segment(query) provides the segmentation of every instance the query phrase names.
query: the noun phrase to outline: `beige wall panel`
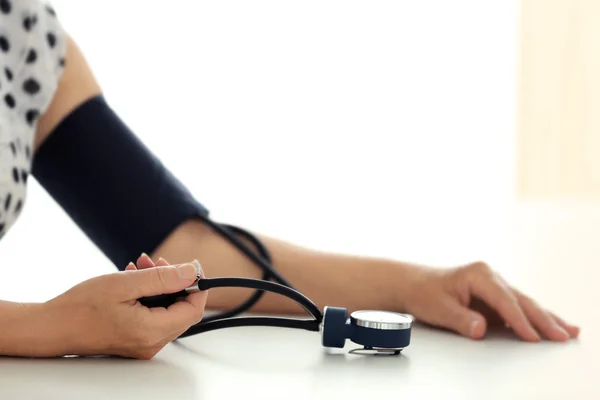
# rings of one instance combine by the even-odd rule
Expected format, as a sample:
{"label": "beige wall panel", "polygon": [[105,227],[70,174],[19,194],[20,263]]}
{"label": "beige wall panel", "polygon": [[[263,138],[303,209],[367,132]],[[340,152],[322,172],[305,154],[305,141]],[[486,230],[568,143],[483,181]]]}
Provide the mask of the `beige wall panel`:
{"label": "beige wall panel", "polygon": [[586,199],[600,200],[600,0],[522,0],[520,57],[519,64],[517,162],[517,192],[522,197],[574,197]]}

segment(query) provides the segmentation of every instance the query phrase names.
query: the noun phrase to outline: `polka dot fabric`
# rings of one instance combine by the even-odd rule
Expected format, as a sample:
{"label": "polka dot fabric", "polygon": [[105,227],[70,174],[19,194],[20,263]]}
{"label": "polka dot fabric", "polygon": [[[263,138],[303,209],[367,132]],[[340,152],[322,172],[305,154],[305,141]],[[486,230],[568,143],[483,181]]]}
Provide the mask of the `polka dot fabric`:
{"label": "polka dot fabric", "polygon": [[60,76],[64,68],[64,59],[66,51],[66,34],[60,24],[50,3],[37,0],[0,0],[0,237],[2,237],[17,218],[23,207],[26,195],[27,183],[32,161],[33,142],[39,116],[44,113],[51,101],[57,88]]}

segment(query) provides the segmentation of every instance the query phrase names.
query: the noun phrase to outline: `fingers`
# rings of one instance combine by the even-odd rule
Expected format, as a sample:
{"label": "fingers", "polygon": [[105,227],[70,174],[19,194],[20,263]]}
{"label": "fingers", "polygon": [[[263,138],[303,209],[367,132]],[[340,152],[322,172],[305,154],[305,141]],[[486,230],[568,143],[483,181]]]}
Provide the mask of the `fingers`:
{"label": "fingers", "polygon": [[482,299],[497,311],[508,325],[524,340],[528,341],[537,342],[541,340],[539,335],[528,320],[512,290],[508,287],[491,273],[479,273],[471,279],[470,286],[470,290],[472,294]]}
{"label": "fingers", "polygon": [[126,271],[123,275],[124,283],[123,287],[126,292],[127,300],[133,300],[141,297],[178,292],[193,284],[197,276],[197,270],[195,265],[191,264],[182,264],[177,266],[160,266],[133,271]]}
{"label": "fingers", "polygon": [[146,253],[142,253],[142,255],[138,258],[137,263],[137,267],[134,263],[130,262],[125,269],[127,271],[141,269],[151,268],[157,266],[166,266],[171,265],[161,257],[156,264],[150,258]]}
{"label": "fingers", "polygon": [[168,329],[168,334],[171,335],[175,334],[179,335],[193,325],[201,321],[204,315],[207,297],[208,293],[204,291],[191,294],[183,301],[179,301],[173,304],[166,309],[162,308],[150,308],[155,324]]}
{"label": "fingers", "polygon": [[138,259],[137,262],[137,268],[139,269],[143,269],[155,267],[154,263],[147,254],[143,253],[142,254]]}
{"label": "fingers", "polygon": [[168,262],[161,257],[156,264],[156,266],[166,266],[171,265]]}
{"label": "fingers", "polygon": [[580,328],[577,326],[568,323],[556,315],[552,313],[549,313],[560,326],[567,331],[571,337],[572,338],[576,338],[578,337],[580,332]]}
{"label": "fingers", "polygon": [[453,330],[464,336],[474,339],[480,339],[484,337],[487,327],[486,319],[479,313],[472,310],[464,306],[457,300],[450,296],[446,296],[435,309],[435,313],[425,322],[445,328]]}
{"label": "fingers", "polygon": [[551,340],[556,341],[565,341],[570,338],[570,334],[548,313],[542,309],[530,298],[522,294],[517,292],[517,298],[523,310],[529,319],[535,326],[542,335]]}
{"label": "fingers", "polygon": [[[187,296],[181,301],[171,306],[167,310],[169,314],[166,319],[164,314],[159,314],[162,320],[161,323],[172,323],[176,330],[170,334],[168,340],[171,341],[178,337],[183,333],[191,326],[200,322],[204,315],[207,299],[208,292],[200,292],[192,293]],[[160,258],[156,265],[157,266],[170,265],[167,261],[161,258]],[[180,303],[188,303],[187,305],[174,307]],[[198,261],[194,259],[194,263],[198,263]]]}
{"label": "fingers", "polygon": [[166,260],[161,257],[162,258],[159,258],[158,262],[154,263],[147,254],[143,253],[138,259],[138,268],[141,269],[149,268],[157,266],[166,266],[170,265]]}

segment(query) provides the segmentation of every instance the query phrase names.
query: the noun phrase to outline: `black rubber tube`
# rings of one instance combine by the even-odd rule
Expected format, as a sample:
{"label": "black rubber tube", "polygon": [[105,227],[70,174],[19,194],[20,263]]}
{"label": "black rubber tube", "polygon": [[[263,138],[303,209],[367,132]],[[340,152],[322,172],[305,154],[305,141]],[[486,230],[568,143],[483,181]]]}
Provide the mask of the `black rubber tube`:
{"label": "black rubber tube", "polygon": [[291,319],[272,317],[238,317],[197,324],[191,327],[178,338],[182,338],[201,333],[224,328],[236,327],[253,326],[284,327],[282,328],[302,329],[317,332],[320,330],[320,324],[314,320],[305,320]]}
{"label": "black rubber tube", "polygon": [[[229,241],[239,250],[257,265],[265,272],[267,272],[281,284],[292,288],[292,286],[279,272],[274,269],[270,262],[266,262],[250,250],[238,237],[233,234],[226,228],[220,224],[214,222],[208,218],[202,218],[207,223],[221,235]],[[240,229],[239,231],[256,243],[260,242],[249,233]]]}
{"label": "black rubber tube", "polygon": [[[294,288],[272,265],[270,256],[265,246],[252,234],[238,227],[216,223],[209,218],[201,216],[204,221],[259,267],[263,272],[263,279],[241,278],[202,278],[198,283],[198,289],[203,290],[208,290],[212,288],[228,287],[252,288],[257,290],[252,296],[243,303],[231,310],[204,318],[200,323],[192,326],[178,338],[183,338],[200,333],[230,327],[253,326],[267,326],[300,329],[319,332],[323,315],[315,303]],[[271,317],[242,317],[232,318],[247,311],[258,301],[265,291],[276,293],[287,297],[297,302],[314,317],[314,320],[306,320]],[[258,255],[248,248],[236,235],[242,236],[249,240],[256,248]],[[278,282],[272,282],[268,279],[273,279]]]}
{"label": "black rubber tube", "polygon": [[[226,239],[230,241],[230,235],[225,234],[227,230],[232,231],[233,233],[244,237],[248,240],[255,246],[259,256],[265,261],[270,264],[271,262],[271,258],[269,253],[265,246],[253,235],[243,229],[230,225],[222,224],[218,224],[209,219],[204,218],[203,220],[222,236]],[[264,291],[259,290],[254,293],[244,302],[230,310],[212,315],[203,319],[202,324],[216,320],[234,317],[247,311],[258,302],[264,293]],[[268,271],[261,267],[264,271],[262,279],[266,281],[272,276]],[[239,244],[244,247],[247,247],[242,243],[231,243],[241,251]],[[247,255],[245,251],[242,252]]]}
{"label": "black rubber tube", "polygon": [[295,301],[314,317],[319,324],[322,319],[322,314],[316,305],[309,299],[297,290],[277,283],[257,279],[245,278],[203,278],[198,281],[198,288],[201,290],[208,290],[213,288],[226,287],[230,287],[249,288],[267,291],[285,296]]}

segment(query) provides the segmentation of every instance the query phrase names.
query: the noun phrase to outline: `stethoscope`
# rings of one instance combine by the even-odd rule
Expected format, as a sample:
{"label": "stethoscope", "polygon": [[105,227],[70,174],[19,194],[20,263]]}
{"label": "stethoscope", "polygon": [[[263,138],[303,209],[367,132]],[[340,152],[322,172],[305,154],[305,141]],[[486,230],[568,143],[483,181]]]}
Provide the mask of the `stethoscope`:
{"label": "stethoscope", "polygon": [[[206,217],[201,218],[263,270],[263,279],[239,278],[204,278],[199,275],[197,281],[186,289],[176,293],[147,297],[139,299],[140,303],[149,307],[167,307],[190,293],[223,287],[249,288],[257,290],[248,300],[231,310],[218,314],[207,316],[199,323],[191,327],[177,339],[213,330],[232,327],[255,326],[281,327],[320,332],[322,345],[327,348],[345,348],[346,339],[363,347],[349,351],[356,354],[397,355],[410,344],[412,319],[409,315],[389,311],[369,310],[354,311],[349,316],[346,308],[326,306],[323,312],[307,297],[292,287],[290,283],[274,269],[271,263],[271,258],[266,248],[254,235],[238,227],[216,223]],[[271,292],[285,296],[297,302],[314,318],[312,320],[274,317],[237,317],[247,311],[260,299],[264,292]],[[258,256],[237,237],[244,237],[257,248]]]}

